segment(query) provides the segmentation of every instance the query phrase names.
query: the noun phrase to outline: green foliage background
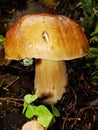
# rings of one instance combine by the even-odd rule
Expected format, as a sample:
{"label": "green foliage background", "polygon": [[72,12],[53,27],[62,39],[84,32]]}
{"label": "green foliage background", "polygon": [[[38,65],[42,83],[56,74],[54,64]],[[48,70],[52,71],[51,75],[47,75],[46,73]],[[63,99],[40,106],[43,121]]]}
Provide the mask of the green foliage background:
{"label": "green foliage background", "polygon": [[90,51],[88,55],[87,56],[88,64],[86,64],[90,67],[93,66],[94,70],[91,75],[92,75],[92,80],[91,78],[92,83],[96,85],[97,87],[98,83],[98,4],[97,0],[84,0],[82,1],[82,5],[84,16],[84,20],[80,23],[84,26],[86,34],[87,34],[89,42],[90,47]]}

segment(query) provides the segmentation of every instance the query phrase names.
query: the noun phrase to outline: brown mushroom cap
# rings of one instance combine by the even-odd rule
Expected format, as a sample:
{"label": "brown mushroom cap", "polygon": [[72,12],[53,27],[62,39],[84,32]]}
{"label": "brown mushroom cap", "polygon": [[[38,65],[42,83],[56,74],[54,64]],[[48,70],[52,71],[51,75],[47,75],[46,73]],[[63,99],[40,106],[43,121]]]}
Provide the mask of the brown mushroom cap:
{"label": "brown mushroom cap", "polygon": [[28,15],[23,17],[13,24],[13,25],[8,31],[6,35],[6,40],[4,46],[6,58],[12,59],[14,60],[18,60],[26,58],[38,58],[42,59],[59,60],[68,60],[81,57],[86,55],[88,53],[89,47],[87,39],[84,33],[79,25],[75,22],[69,18],[62,15],[55,15],[44,13],[40,14],[36,14]]}

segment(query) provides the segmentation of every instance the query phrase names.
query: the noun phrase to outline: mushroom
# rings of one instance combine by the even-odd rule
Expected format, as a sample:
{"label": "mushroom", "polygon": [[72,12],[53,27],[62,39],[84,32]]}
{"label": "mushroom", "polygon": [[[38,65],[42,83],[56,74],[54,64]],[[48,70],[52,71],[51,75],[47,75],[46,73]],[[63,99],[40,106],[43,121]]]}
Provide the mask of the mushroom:
{"label": "mushroom", "polygon": [[54,103],[61,99],[63,93],[66,92],[67,88],[68,81],[66,69],[65,60],[69,60],[79,58],[84,56],[88,53],[89,49],[88,41],[83,31],[79,25],[74,21],[67,17],[62,15],[55,15],[46,13],[42,13],[40,14],[35,14],[27,15],[21,18],[13,24],[11,28],[8,31],[6,35],[6,40],[4,45],[5,53],[5,57],[12,60],[19,60],[27,58],[34,58],[38,60],[36,60],[35,71],[35,79],[34,83],[35,93],[41,98],[46,97],[44,100],[45,102]]}

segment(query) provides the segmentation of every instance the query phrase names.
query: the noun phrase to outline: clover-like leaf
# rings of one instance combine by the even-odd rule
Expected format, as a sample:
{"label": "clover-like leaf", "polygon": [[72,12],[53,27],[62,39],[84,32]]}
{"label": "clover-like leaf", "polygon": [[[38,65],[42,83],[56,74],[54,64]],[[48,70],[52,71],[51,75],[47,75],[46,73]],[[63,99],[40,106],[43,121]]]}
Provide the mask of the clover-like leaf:
{"label": "clover-like leaf", "polygon": [[28,105],[25,115],[27,118],[31,118],[36,115],[36,109],[37,107],[36,106]]}
{"label": "clover-like leaf", "polygon": [[48,128],[53,118],[53,117],[52,113],[48,110],[48,108],[43,105],[41,105],[37,107],[36,112],[36,113],[38,117],[37,121],[38,121],[43,127]]}
{"label": "clover-like leaf", "polygon": [[35,94],[35,95],[28,94],[24,97],[24,101],[29,104],[35,101],[38,97],[39,96]]}

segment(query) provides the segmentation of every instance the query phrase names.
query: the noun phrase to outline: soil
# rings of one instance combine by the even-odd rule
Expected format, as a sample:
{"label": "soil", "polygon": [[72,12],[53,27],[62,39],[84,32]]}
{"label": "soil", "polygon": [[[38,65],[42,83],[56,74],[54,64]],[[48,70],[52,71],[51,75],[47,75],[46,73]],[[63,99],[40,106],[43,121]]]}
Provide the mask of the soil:
{"label": "soil", "polygon": [[[59,110],[61,114],[61,117],[59,118],[51,129],[52,130],[58,130],[56,129],[63,130],[98,130],[98,91],[97,84],[93,84],[91,81],[91,74],[94,69],[94,67],[90,68],[86,66],[86,59],[85,57],[83,58],[65,62],[67,63],[67,71],[69,80],[68,85],[68,92],[63,95],[61,99],[56,105],[56,106]],[[32,93],[32,92],[34,84],[34,68],[35,68],[34,64],[28,67],[24,67],[21,63],[22,62],[14,61],[9,62],[5,60],[3,47],[4,46],[0,45],[0,100],[2,103],[2,105],[0,105],[0,130],[21,130],[23,124],[28,121],[22,113],[23,107],[23,98],[25,94]],[[35,13],[48,12],[53,12],[53,9],[49,7],[46,6],[42,1],[34,0],[1,0],[0,3],[0,34],[6,35],[5,34],[6,32],[15,21],[21,17],[27,14]],[[66,10],[66,16],[68,13],[68,16],[72,17],[71,12],[71,10]],[[56,14],[56,12],[60,13],[59,7],[58,9],[54,11]],[[78,13],[75,18],[73,19],[77,19]],[[63,9],[62,11],[62,15],[64,13]]]}

